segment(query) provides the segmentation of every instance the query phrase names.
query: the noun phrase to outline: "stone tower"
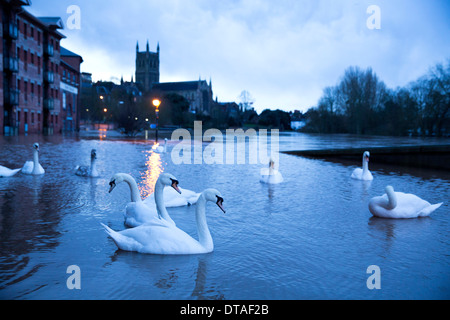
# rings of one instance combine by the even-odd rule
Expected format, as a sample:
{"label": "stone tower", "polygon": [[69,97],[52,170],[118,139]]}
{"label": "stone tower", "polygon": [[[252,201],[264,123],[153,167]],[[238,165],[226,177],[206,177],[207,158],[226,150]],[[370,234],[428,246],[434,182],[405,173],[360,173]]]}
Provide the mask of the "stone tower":
{"label": "stone tower", "polygon": [[136,49],[136,71],[135,78],[137,83],[140,83],[145,91],[151,91],[153,83],[159,83],[160,72],[159,71],[159,65],[160,61],[159,58],[160,48],[158,43],[156,52],[150,52],[148,40],[146,46],[146,51],[139,52],[139,45],[137,42]]}

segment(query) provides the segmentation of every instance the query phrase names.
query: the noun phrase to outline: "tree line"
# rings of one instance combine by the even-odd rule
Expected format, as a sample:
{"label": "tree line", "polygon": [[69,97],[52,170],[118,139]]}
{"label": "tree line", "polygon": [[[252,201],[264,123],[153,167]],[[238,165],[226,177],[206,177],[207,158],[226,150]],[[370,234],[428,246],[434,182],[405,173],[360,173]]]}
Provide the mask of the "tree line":
{"label": "tree line", "polygon": [[371,68],[364,70],[356,66],[349,67],[345,72],[339,83],[335,86],[325,88],[317,106],[309,109],[305,114],[306,124],[302,131],[320,133],[345,133],[402,136],[407,135],[446,136],[450,135],[450,58],[444,64],[440,63],[431,68],[425,75],[403,87],[390,90]]}
{"label": "tree line", "polygon": [[[136,86],[122,85],[117,85],[112,82],[106,82],[102,81],[82,90],[81,99],[82,108],[80,114],[83,121],[93,123],[115,123],[121,132],[132,137],[143,130],[150,129],[150,124],[156,124],[155,108],[151,103],[153,97],[152,93],[142,93]],[[173,127],[193,128],[194,121],[202,121],[204,129],[213,128],[224,129],[241,127],[264,128],[277,128],[281,130],[290,130],[290,113],[280,110],[272,110],[266,109],[259,114],[252,108],[246,108],[235,103],[221,104],[214,101],[209,114],[193,113],[189,111],[189,101],[181,95],[174,93],[168,93],[161,96],[161,104],[158,122],[160,127],[166,126]]]}

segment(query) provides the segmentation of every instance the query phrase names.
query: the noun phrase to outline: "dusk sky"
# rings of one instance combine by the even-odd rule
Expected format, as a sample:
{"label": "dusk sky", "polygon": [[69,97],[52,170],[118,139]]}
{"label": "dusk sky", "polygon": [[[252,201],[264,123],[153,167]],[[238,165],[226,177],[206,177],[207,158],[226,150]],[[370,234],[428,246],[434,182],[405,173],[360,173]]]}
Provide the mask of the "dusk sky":
{"label": "dusk sky", "polygon": [[[390,89],[405,85],[423,75],[435,64],[450,58],[450,0],[341,0],[288,0],[284,1],[262,0],[134,0],[130,1],[114,0],[35,0],[26,10],[37,16],[60,16],[66,28],[61,31],[66,37],[60,45],[83,56],[82,71],[92,73],[93,79],[119,81],[121,76],[128,82],[135,73],[135,49],[137,40],[142,52],[148,39],[151,52],[160,44],[160,82],[201,80],[212,80],[214,98],[222,102],[239,101],[240,92],[247,90],[253,98],[256,111],[261,112],[264,108],[303,111],[316,105],[325,87],[336,85],[348,66],[371,67]],[[381,29],[368,29],[366,22],[372,16],[366,10],[371,4],[380,7]],[[66,10],[71,4],[80,7],[80,29],[69,29],[68,20],[72,16]]]}

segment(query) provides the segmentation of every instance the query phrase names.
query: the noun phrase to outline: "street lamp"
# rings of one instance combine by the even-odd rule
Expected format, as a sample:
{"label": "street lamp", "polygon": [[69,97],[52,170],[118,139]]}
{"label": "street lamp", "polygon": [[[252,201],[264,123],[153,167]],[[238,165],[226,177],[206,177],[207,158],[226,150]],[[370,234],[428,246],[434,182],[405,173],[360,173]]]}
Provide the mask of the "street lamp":
{"label": "street lamp", "polygon": [[162,102],[158,99],[153,99],[152,104],[156,107],[155,111],[156,115],[156,126],[155,141],[158,142],[158,129],[159,111],[159,107],[161,103]]}

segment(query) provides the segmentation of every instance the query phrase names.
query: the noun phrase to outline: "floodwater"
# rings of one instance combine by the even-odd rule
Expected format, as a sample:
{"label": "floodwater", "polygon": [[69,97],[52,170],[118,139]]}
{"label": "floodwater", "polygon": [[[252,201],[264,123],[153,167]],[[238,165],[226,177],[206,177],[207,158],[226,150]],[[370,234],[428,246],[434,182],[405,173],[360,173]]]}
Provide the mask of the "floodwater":
{"label": "floodwater", "polygon": [[[0,299],[450,299],[450,265],[449,210],[450,172],[433,171],[377,165],[373,156],[369,167],[375,177],[371,183],[350,179],[351,171],[361,163],[345,164],[279,154],[279,171],[284,175],[284,182],[277,185],[266,185],[259,182],[259,172],[267,164],[174,164],[170,153],[176,142],[168,142],[168,154],[159,154],[152,151],[153,141],[116,139],[104,131],[86,138],[53,136],[0,137],[0,164],[12,168],[20,167],[32,157],[32,143],[40,142],[40,162],[47,172],[41,176],[28,176],[21,173],[9,178],[0,178]],[[216,247],[211,254],[180,256],[150,255],[120,251],[104,231],[100,223],[108,224],[113,230],[124,230],[123,213],[130,198],[129,186],[120,183],[109,195],[109,179],[116,172],[129,173],[135,177],[144,197],[153,192],[154,183],[161,172],[170,172],[178,178],[181,187],[199,192],[212,186],[223,194],[226,214],[213,204],[207,204],[207,220]],[[280,150],[297,150],[348,147],[370,147],[386,145],[446,143],[450,140],[382,137],[357,137],[346,135],[311,135],[294,133],[280,135]],[[401,220],[378,219],[371,216],[367,204],[371,197],[381,195],[389,183],[396,190],[415,194],[432,203],[445,203],[428,218]],[[195,206],[168,209],[177,226],[196,237]],[[99,178],[84,178],[75,175],[73,169],[78,164],[89,164],[91,148],[97,149]],[[67,279],[72,275],[66,271],[71,264],[79,267],[81,289],[68,290]],[[367,281],[372,274],[366,272],[370,265],[379,266],[381,289],[368,290]]]}

